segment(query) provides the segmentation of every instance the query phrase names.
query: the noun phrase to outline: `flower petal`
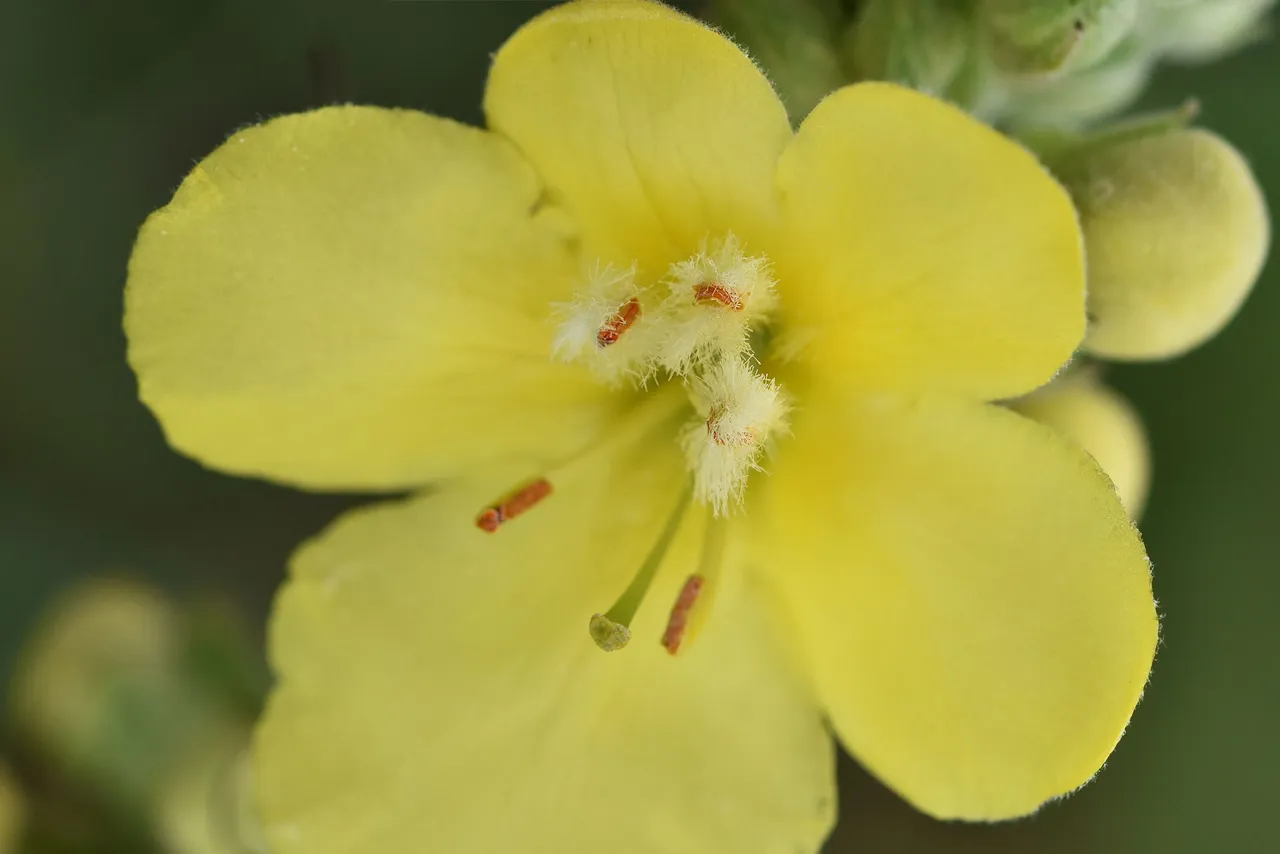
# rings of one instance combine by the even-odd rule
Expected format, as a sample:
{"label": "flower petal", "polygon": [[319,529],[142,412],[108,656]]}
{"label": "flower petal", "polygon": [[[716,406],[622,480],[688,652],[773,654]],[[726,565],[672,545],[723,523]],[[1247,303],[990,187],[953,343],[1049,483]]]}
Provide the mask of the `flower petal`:
{"label": "flower petal", "polygon": [[599,388],[576,369],[550,363],[551,301],[571,293],[574,269],[551,210],[538,208],[540,186],[511,144],[494,135],[421,113],[361,107],[335,107],[277,119],[238,133],[191,171],[172,201],[144,224],[130,262],[125,325],[142,398],[158,416],[172,445],[214,467],[316,487],[386,488],[417,484],[494,457],[546,456],[577,446],[595,433],[602,415]]}
{"label": "flower petal", "polygon": [[1001,407],[883,395],[811,407],[797,415],[793,440],[780,448],[774,476],[761,481],[760,504],[750,508],[762,563],[771,563],[776,586],[788,600],[821,698],[843,743],[877,776],[921,810],[941,818],[992,820],[1022,815],[1088,781],[1112,751],[1143,690],[1158,635],[1145,550],[1109,483],[1090,458],[1050,430]]}
{"label": "flower petal", "polygon": [[547,500],[490,536],[475,530],[471,518],[502,484],[459,484],[430,496],[353,513],[299,552],[273,618],[271,652],[281,681],[257,737],[255,778],[270,848],[278,854],[541,851],[562,854],[697,854],[747,851],[776,854],[816,850],[833,820],[831,740],[809,695],[776,643],[762,600],[746,587],[719,591],[715,615],[695,643],[671,658],[658,643],[677,589],[697,560],[702,515],[687,517],[622,651],[602,653],[587,636],[590,616],[607,608],[635,572],[676,502],[685,477],[677,454],[650,446],[644,452],[599,463],[577,482],[561,483]]}
{"label": "flower petal", "polygon": [[772,179],[777,157],[792,136],[785,111],[766,78],[734,44],[708,27],[663,5],[635,0],[594,0],[564,4],[534,19],[514,35],[497,54],[486,86],[485,109],[490,127],[514,140],[547,183],[553,199],[568,209],[583,226],[589,253],[615,263],[638,262],[642,271],[657,274],[696,251],[701,240],[732,230],[749,243],[774,216]]}
{"label": "flower petal", "polygon": [[839,89],[811,112],[780,161],[778,175],[786,239],[778,254],[778,288],[785,322],[817,333],[810,350],[815,368],[845,383],[954,392],[990,400],[1024,393],[1047,381],[1070,356],[1084,333],[1084,279],[1081,240],[1070,199],[1028,152],[950,105],[890,84],[866,83]]}
{"label": "flower petal", "polygon": [[1052,428],[1089,452],[1112,481],[1131,518],[1139,519],[1146,500],[1150,478],[1150,456],[1141,419],[1128,400],[1102,382],[1093,371],[1071,371],[1057,378],[1047,386],[1010,404],[1014,410]]}

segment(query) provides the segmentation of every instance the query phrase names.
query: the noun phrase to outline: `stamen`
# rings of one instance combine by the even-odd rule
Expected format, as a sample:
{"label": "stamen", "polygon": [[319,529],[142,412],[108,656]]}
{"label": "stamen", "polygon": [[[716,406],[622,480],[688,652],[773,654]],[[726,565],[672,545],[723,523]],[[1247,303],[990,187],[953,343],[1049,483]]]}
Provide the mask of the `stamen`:
{"label": "stamen", "polygon": [[641,306],[638,298],[633,297],[618,308],[614,314],[600,326],[596,338],[597,347],[602,348],[608,347],[616,343],[621,336],[634,324],[641,314]]}
{"label": "stamen", "polygon": [[671,266],[665,279],[669,294],[658,309],[659,323],[657,354],[662,365],[673,374],[684,375],[715,363],[719,359],[745,357],[750,349],[749,341],[752,327],[764,321],[775,306],[776,296],[768,260],[762,256],[747,256],[737,238],[729,233],[724,239],[708,242],[696,256]]}
{"label": "stamen", "polygon": [[589,625],[589,631],[592,638],[601,649],[608,652],[623,648],[630,638],[630,626],[682,522],[692,496],[692,488],[687,486],[682,492],[674,510],[668,518],[661,533],[645,558],[640,569],[618,599],[605,613],[592,615]]}
{"label": "stamen", "polygon": [[786,428],[787,405],[780,390],[772,380],[758,374],[741,359],[729,359],[721,362],[705,374],[693,377],[689,384],[690,394],[703,419],[688,425],[681,440],[689,464],[694,473],[694,497],[702,503],[710,505],[718,516],[726,513],[730,502],[740,500],[749,472],[760,469],[759,460],[769,436]]}
{"label": "stamen", "polygon": [[495,533],[504,523],[521,515],[550,495],[552,491],[552,484],[544,478],[538,478],[502,499],[497,503],[483,509],[476,518],[477,527],[489,533]]}
{"label": "stamen", "polygon": [[724,558],[728,540],[728,522],[722,518],[716,518],[714,511],[709,511],[703,545],[696,576],[702,578],[703,582],[695,607],[691,608],[679,647],[687,649],[697,638],[706,624],[711,613],[722,582]]}
{"label": "stamen", "polygon": [[615,385],[628,377],[643,383],[653,372],[652,337],[646,334],[648,324],[642,321],[642,300],[645,291],[636,281],[635,267],[620,271],[608,265],[596,269],[591,275],[584,289],[574,294],[570,301],[553,305],[557,327],[553,342],[553,354],[563,361],[583,361],[603,381]]}
{"label": "stamen", "polygon": [[705,580],[702,576],[694,574],[688,577],[683,585],[673,606],[661,642],[671,655],[675,655],[678,651],[686,629],[690,614],[702,589]]}

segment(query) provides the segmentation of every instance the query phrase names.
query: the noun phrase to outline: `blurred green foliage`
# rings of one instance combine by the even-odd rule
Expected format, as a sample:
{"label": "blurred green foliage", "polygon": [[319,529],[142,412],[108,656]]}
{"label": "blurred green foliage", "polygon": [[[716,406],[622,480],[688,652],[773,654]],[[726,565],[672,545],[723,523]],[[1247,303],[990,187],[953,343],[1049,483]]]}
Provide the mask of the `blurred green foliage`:
{"label": "blurred green foliage", "polygon": [[[180,591],[212,589],[231,596],[260,621],[291,548],[361,497],[306,494],[214,474],[172,453],[136,396],[120,329],[122,288],[132,236],[145,216],[164,202],[190,166],[236,128],[271,115],[340,100],[413,107],[476,122],[489,52],[544,3],[414,2],[340,3],[333,0],[116,0],[11,0],[0,9],[0,680],[39,609],[74,578],[123,569]],[[1164,619],[1164,638],[1151,684],[1125,739],[1099,779],[1077,795],[1019,824],[975,827],[936,823],[915,814],[851,762],[842,767],[842,820],[830,852],[1254,852],[1273,849],[1274,768],[1280,767],[1280,633],[1273,603],[1280,599],[1280,456],[1275,439],[1280,418],[1280,264],[1272,262],[1240,318],[1208,346],[1172,363],[1111,369],[1110,378],[1135,401],[1147,420],[1155,461],[1153,495],[1143,524]],[[1280,211],[1280,115],[1273,109],[1280,45],[1265,43],[1210,67],[1164,70],[1144,105],[1168,108],[1195,94],[1205,104],[1201,123],[1227,136],[1251,159],[1275,211]]]}

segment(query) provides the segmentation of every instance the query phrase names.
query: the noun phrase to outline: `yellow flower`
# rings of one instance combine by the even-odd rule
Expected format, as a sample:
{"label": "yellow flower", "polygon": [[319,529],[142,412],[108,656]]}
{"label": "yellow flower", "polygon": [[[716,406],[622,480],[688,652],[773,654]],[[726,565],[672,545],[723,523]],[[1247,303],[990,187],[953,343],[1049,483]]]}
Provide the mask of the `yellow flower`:
{"label": "yellow flower", "polygon": [[1145,552],[1110,484],[1091,459],[1051,431],[989,401],[1025,394],[1050,379],[1084,335],[1083,257],[1071,201],[1027,153],[952,107],[889,84],[854,85],[826,98],[794,134],[768,81],[732,43],[697,22],[651,2],[567,3],[529,22],[496,54],[485,97],[488,131],[409,111],[342,106],[278,119],[237,134],[198,166],[143,230],[130,265],[126,325],[141,392],[176,447],[218,468],[316,488],[430,489],[350,514],[297,553],[273,617],[270,651],[280,682],[256,738],[255,778],[266,836],[274,852],[792,852],[817,850],[834,816],[831,729],[885,783],[933,816],[988,820],[1021,815],[1089,780],[1115,745],[1144,686],[1158,633]]}

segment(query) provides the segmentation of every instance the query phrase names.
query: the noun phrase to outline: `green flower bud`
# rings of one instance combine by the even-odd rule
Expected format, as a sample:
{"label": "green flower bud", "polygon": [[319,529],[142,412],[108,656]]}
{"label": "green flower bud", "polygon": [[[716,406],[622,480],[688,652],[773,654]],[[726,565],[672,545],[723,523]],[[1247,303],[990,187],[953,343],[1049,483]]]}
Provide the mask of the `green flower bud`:
{"label": "green flower bud", "polygon": [[16,782],[4,766],[0,765],[0,854],[17,854],[25,820],[25,801]]}
{"label": "green flower bud", "polygon": [[868,0],[862,6],[857,19],[846,33],[845,42],[850,65],[858,78],[895,81],[926,92],[937,94],[945,92],[957,78],[964,65],[973,41],[974,31],[968,14],[956,0]]}
{"label": "green flower bud", "polygon": [[1123,505],[1132,519],[1139,518],[1144,508],[1150,481],[1150,455],[1145,433],[1140,417],[1128,401],[1101,381],[1097,371],[1086,368],[1067,371],[1039,390],[1010,403],[1010,408],[1053,429],[1089,452],[1112,481]]}
{"label": "green flower bud", "polygon": [[73,589],[46,617],[26,645],[10,690],[10,718],[16,735],[68,778],[96,792],[118,811],[143,818],[168,767],[190,741],[211,729],[221,729],[239,716],[200,673],[194,672],[187,627],[183,615],[164,597],[147,587],[122,581],[97,580]]}
{"label": "green flower bud", "polygon": [[1151,74],[1152,62],[1148,56],[1138,51],[1132,42],[1126,42],[1113,52],[1107,61],[1087,69],[1057,78],[1011,81],[1004,111],[1013,124],[1047,127],[1079,127],[1128,107],[1140,96]]}
{"label": "green flower bud", "polygon": [[798,124],[825,95],[848,82],[837,49],[837,40],[844,23],[838,0],[712,0],[710,17],[734,37],[760,65],[773,83],[785,105],[792,121]]}
{"label": "green flower bud", "polygon": [[1259,38],[1266,30],[1265,16],[1275,4],[1275,0],[1142,0],[1142,12],[1138,29],[1141,38],[1148,48],[1174,59],[1197,62],[1213,60]]}
{"label": "green flower bud", "polygon": [[1041,75],[1088,67],[1106,57],[1131,31],[1138,17],[1139,0],[1003,0],[981,0],[978,8],[992,60],[1000,71],[1014,74]]}
{"label": "green flower bud", "polygon": [[1196,128],[1144,136],[1114,135],[1054,159],[1050,166],[1071,193],[1080,215],[1087,257],[1090,326],[1084,345],[1088,352],[1107,359],[1134,360],[1168,358],[1188,351],[1219,332],[1238,310],[1259,274],[1269,243],[1269,222],[1263,196],[1246,162],[1232,146],[1212,133]]}
{"label": "green flower bud", "polygon": [[211,732],[187,747],[166,776],[153,806],[157,836],[166,852],[174,854],[250,854],[267,851],[251,805],[251,784],[248,751],[249,731],[247,726],[233,726],[222,732]]}

